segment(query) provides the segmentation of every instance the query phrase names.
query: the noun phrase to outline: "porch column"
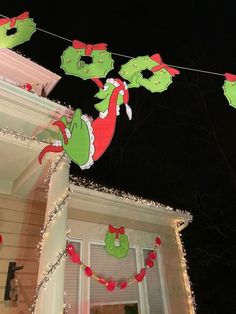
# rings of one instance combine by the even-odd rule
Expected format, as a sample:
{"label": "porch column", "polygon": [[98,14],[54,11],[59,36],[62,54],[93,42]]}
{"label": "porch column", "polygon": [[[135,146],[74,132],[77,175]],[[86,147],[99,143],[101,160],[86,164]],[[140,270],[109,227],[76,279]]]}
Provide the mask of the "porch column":
{"label": "porch column", "polygon": [[[55,265],[58,260],[58,255],[65,249],[66,243],[67,221],[67,201],[61,203],[62,201],[69,192],[69,168],[70,162],[67,157],[63,157],[63,159],[56,169],[52,174],[49,186],[46,211],[44,227],[47,226],[44,239],[43,240],[42,249],[40,259],[38,277],[38,286],[45,277],[45,273],[50,269],[51,265]],[[49,275],[49,279],[39,290],[34,313],[37,314],[63,314],[64,298],[64,281],[65,259],[63,256],[55,268],[55,270]],[[52,213],[55,208],[57,211],[52,222],[48,222],[48,214]],[[60,204],[62,205],[58,206],[54,206]]]}

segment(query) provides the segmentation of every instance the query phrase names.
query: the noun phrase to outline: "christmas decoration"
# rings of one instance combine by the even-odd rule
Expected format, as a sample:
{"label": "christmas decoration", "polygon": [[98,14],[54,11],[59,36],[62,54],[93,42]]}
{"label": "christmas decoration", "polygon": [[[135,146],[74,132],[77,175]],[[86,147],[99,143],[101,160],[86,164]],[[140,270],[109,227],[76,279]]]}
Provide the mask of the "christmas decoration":
{"label": "christmas decoration", "polygon": [[[85,275],[94,279],[99,283],[102,285],[104,285],[108,292],[109,291],[114,291],[116,287],[118,287],[122,290],[126,289],[128,286],[136,282],[140,283],[141,282],[142,282],[146,275],[146,271],[150,268],[154,266],[154,264],[153,260],[156,259],[157,254],[156,252],[157,248],[159,245],[155,243],[153,250],[149,253],[148,257],[149,255],[148,264],[146,261],[145,266],[146,267],[141,268],[140,271],[129,278],[125,280],[124,279],[115,281],[110,279],[106,279],[102,277],[101,277],[88,266],[87,266],[81,261],[79,256],[76,252],[73,246],[69,241],[67,245],[65,252],[68,254],[67,255],[73,263],[78,263],[83,270]],[[124,231],[122,228],[124,227],[118,228],[114,228],[111,224],[109,229],[113,232],[109,232],[114,235],[117,234],[120,236],[120,232],[121,232],[122,236]],[[152,261],[151,257],[152,255],[153,259]]]}
{"label": "christmas decoration", "polygon": [[41,146],[46,146],[44,145],[49,143],[48,142],[44,140],[41,140],[35,137],[29,137],[17,132],[13,130],[11,130],[7,128],[0,128],[0,134],[4,136],[8,137],[24,142],[32,142],[36,143]]}
{"label": "christmas decoration", "polygon": [[61,262],[66,256],[66,250],[62,250],[58,255],[55,263],[50,264],[48,265],[48,269],[43,273],[43,277],[41,281],[37,285],[35,294],[33,298],[33,302],[30,308],[31,312],[34,313],[35,308],[38,297],[40,290],[42,287],[45,288],[47,283],[51,278],[53,274],[56,270],[58,266],[59,266]]}
{"label": "christmas decoration", "polygon": [[[112,188],[108,188],[97,183],[91,181],[87,179],[80,177],[76,177],[72,175],[70,175],[70,183],[81,187],[85,187],[85,188],[102,192],[107,193],[111,195],[115,195],[121,197],[126,200],[131,200],[139,204],[142,204],[146,206],[151,206],[164,209],[167,211],[173,211],[187,215],[191,217],[190,213],[184,210],[182,210],[175,208],[170,207],[152,200],[145,199],[139,196],[134,195],[123,191]],[[189,218],[189,222],[191,222],[191,218]]]}
{"label": "christmas decoration", "polygon": [[[72,43],[72,46],[68,47],[63,53],[61,57],[62,62],[61,67],[65,72],[67,74],[76,76],[81,78],[85,80],[87,79],[105,77],[109,71],[113,69],[113,60],[110,53],[106,51],[107,47],[107,44],[103,43],[93,45],[84,43],[75,39]],[[86,63],[83,59],[87,60],[90,63]]]}
{"label": "christmas decoration", "polygon": [[178,250],[180,254],[182,270],[183,278],[185,287],[187,294],[188,301],[189,307],[189,314],[196,314],[196,304],[195,300],[194,293],[191,287],[191,283],[189,278],[187,270],[188,266],[187,265],[187,261],[185,257],[186,256],[186,252],[184,248],[184,246],[181,239],[181,234],[178,229],[178,225],[175,231],[175,232],[178,248]]}
{"label": "christmas decoration", "polygon": [[42,248],[44,243],[44,240],[46,236],[49,225],[56,219],[56,215],[63,210],[63,205],[65,205],[68,201],[70,194],[70,188],[68,188],[65,192],[62,197],[63,198],[59,200],[58,203],[55,203],[51,211],[47,213],[46,220],[43,228],[41,231],[41,240],[38,245],[37,247],[41,253]]}
{"label": "christmas decoration", "polygon": [[12,48],[21,44],[29,40],[32,35],[36,30],[36,24],[34,23],[32,18],[29,18],[29,12],[25,12],[16,17],[10,18],[1,18],[0,21],[0,48]]}
{"label": "christmas decoration", "polygon": [[158,236],[155,240],[156,245],[160,245],[161,243],[161,241],[159,237]]}
{"label": "christmas decoration", "polygon": [[[125,233],[125,228],[123,227],[117,228],[113,227],[115,226],[109,225],[108,231],[105,238],[105,248],[108,254],[113,256],[119,259],[126,257],[128,253],[129,248],[129,244],[127,235]],[[117,240],[118,244],[117,246],[116,242]]]}
{"label": "christmas decoration", "polygon": [[115,130],[117,116],[118,112],[117,109],[120,102],[119,95],[121,95],[128,111],[129,118],[131,119],[131,110],[126,102],[128,101],[128,94],[127,85],[119,79],[108,79],[106,84],[108,85],[107,93],[100,92],[99,97],[104,98],[101,105],[101,103],[95,106],[98,108],[103,107],[104,112],[101,111],[99,116],[94,120],[86,115],[82,115],[80,108],[76,110],[71,122],[68,122],[66,117],[64,115],[59,121],[55,121],[53,124],[59,127],[60,131],[57,139],[54,143],[47,146],[42,150],[38,158],[40,165],[46,152],[61,152],[64,150],[69,158],[83,169],[87,169],[91,167],[95,161],[99,159],[106,150],[112,140]]}
{"label": "christmas decoration", "polygon": [[[150,57],[148,56],[143,56],[134,58],[129,61],[124,65],[122,65],[119,74],[126,80],[130,81],[129,88],[134,87],[138,87],[142,86],[151,91],[152,92],[162,92],[167,89],[172,82],[172,77],[179,73],[179,71],[175,69],[170,67],[162,62],[162,60],[159,54],[155,54]],[[142,71],[149,70],[152,75],[148,79],[143,76]]]}
{"label": "christmas decoration", "polygon": [[226,97],[229,103],[232,107],[236,108],[236,75],[228,73],[225,73],[225,79],[226,79],[223,86],[224,94]]}
{"label": "christmas decoration", "polygon": [[31,84],[27,83],[23,83],[25,84],[21,84],[19,87],[28,91],[32,91],[32,87]]}

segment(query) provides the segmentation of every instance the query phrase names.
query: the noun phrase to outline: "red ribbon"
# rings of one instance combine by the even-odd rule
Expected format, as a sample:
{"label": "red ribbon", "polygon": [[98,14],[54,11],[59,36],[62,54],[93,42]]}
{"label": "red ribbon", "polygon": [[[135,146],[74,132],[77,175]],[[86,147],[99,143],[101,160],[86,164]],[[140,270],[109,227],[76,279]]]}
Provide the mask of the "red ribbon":
{"label": "red ribbon", "polygon": [[169,72],[171,76],[175,76],[175,75],[180,73],[177,69],[169,67],[167,64],[163,63],[160,55],[159,54],[155,54],[150,57],[153,61],[154,61],[158,63],[159,65],[156,66],[151,69],[152,72],[155,72],[161,70],[163,68]]}
{"label": "red ribbon", "polygon": [[86,44],[82,42],[77,40],[73,40],[72,44],[74,48],[79,49],[85,49],[85,55],[87,56],[91,55],[92,51],[95,50],[106,50],[107,48],[107,44],[105,43],[101,43],[93,45],[89,44]]}
{"label": "red ribbon", "polygon": [[120,238],[119,237],[119,234],[125,234],[125,228],[123,227],[116,228],[112,225],[110,223],[109,228],[109,232],[112,233],[116,233],[116,239]]}
{"label": "red ribbon", "polygon": [[236,80],[236,75],[228,73],[225,73],[225,76],[226,80],[230,81],[231,82],[235,82]]}
{"label": "red ribbon", "polygon": [[13,28],[14,27],[17,20],[23,20],[29,17],[29,12],[25,12],[16,17],[8,18],[4,18],[0,19],[0,26],[4,25],[10,22],[10,28]]}

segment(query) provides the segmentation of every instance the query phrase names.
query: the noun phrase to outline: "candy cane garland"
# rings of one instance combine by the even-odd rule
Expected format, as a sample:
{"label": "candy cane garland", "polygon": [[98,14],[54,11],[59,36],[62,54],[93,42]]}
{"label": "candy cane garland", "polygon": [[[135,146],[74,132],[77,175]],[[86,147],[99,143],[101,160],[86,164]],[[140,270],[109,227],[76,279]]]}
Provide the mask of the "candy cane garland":
{"label": "candy cane garland", "polygon": [[158,237],[156,237],[154,247],[152,251],[148,253],[148,256],[145,261],[145,267],[141,268],[141,270],[133,276],[125,280],[117,280],[119,281],[108,280],[104,278],[100,277],[88,266],[83,263],[80,259],[80,258],[79,254],[75,252],[75,248],[69,241],[66,248],[67,255],[72,263],[78,263],[83,270],[85,275],[94,279],[101,284],[105,286],[108,291],[112,291],[116,288],[114,287],[118,287],[122,290],[126,288],[130,285],[136,282],[142,282],[146,274],[146,269],[152,268],[154,265],[154,261],[157,257],[157,247],[161,245],[161,239]]}

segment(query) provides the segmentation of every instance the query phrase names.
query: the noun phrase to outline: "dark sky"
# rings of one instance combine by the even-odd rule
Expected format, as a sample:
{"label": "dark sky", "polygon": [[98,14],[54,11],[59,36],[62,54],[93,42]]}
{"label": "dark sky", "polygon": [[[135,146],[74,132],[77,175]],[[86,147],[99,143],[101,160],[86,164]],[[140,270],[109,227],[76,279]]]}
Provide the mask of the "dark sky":
{"label": "dark sky", "polygon": [[[130,90],[130,99],[129,104],[133,111],[133,119],[129,121],[123,108],[117,123],[116,132],[111,144],[102,157],[88,170],[83,171],[73,163],[70,171],[75,175],[84,177],[106,186],[111,187],[187,211],[193,215],[193,221],[183,233],[190,275],[199,314],[236,314],[235,283],[236,251],[235,227],[236,191],[236,109],[228,105],[222,88],[225,77],[184,70],[173,81],[166,92],[153,94],[143,88]],[[58,3],[51,9],[47,9],[47,2],[39,1],[35,4],[31,1],[8,1],[4,5],[1,0],[0,14],[11,17],[28,10],[38,27],[72,40],[77,39],[87,43],[97,43],[104,42],[108,44],[108,51],[135,57],[160,53],[165,63],[220,73],[230,72],[236,74],[235,13],[230,1],[219,4],[212,1],[199,1],[165,2],[151,2],[145,1],[141,4],[113,3],[99,2],[95,5],[91,3],[67,1],[63,4]],[[63,77],[48,98],[58,100],[93,116],[97,115],[94,105],[97,101],[94,96],[98,89],[92,81],[66,75],[60,67],[60,55],[71,43],[38,31],[32,36],[31,40],[13,49]],[[129,60],[114,54],[115,68],[107,77],[119,77],[120,66]]]}

